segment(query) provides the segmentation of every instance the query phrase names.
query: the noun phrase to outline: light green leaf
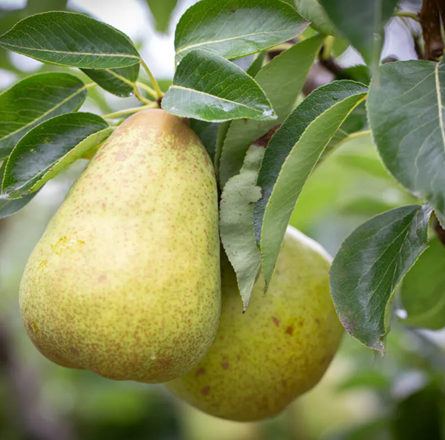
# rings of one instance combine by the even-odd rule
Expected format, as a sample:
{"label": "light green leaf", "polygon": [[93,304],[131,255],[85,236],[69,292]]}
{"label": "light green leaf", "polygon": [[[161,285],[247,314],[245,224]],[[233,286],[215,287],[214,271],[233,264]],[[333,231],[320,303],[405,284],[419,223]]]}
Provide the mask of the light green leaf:
{"label": "light green leaf", "polygon": [[257,183],[262,189],[262,199],[255,204],[254,213],[255,230],[257,241],[261,246],[263,272],[266,282],[266,290],[270,282],[284,235],[293,210],[306,181],[316,165],[325,148],[340,126],[350,113],[366,97],[367,87],[351,81],[336,81],[315,90],[295,109],[272,138],[266,151]]}
{"label": "light green leaf", "polygon": [[401,286],[401,298],[403,306],[407,313],[407,318],[402,321],[409,325],[436,330],[445,327],[445,246],[436,237],[429,241],[429,247],[428,247],[405,277]]}
{"label": "light green leaf", "polygon": [[205,51],[193,51],[186,56],[178,67],[172,85],[162,100],[162,108],[168,112],[177,116],[193,118],[210,122],[222,122],[232,119],[251,118],[257,120],[275,120],[277,117],[266,95],[257,83],[245,72],[233,63],[221,57]]}
{"label": "light green leaf", "polygon": [[64,168],[71,164],[89,150],[93,148],[111,134],[112,130],[106,121],[99,116],[89,113],[72,113],[55,117],[39,125],[25,135],[11,153],[6,162],[6,166],[2,182],[2,194],[10,198],[18,198],[38,190],[49,180],[54,177]]}
{"label": "light green leaf", "polygon": [[229,180],[223,190],[221,199],[220,226],[222,244],[237,276],[237,280],[243,303],[243,311],[247,309],[250,301],[253,287],[261,265],[261,255],[256,244],[253,223],[253,206],[261,197],[261,190],[256,184],[258,173],[265,150],[264,147],[251,146],[248,150],[240,174],[233,177]]}
{"label": "light green leaf", "polygon": [[170,20],[171,15],[177,4],[177,0],[147,0],[147,3],[155,20],[156,26],[156,30],[160,32],[165,33],[168,31]]}
{"label": "light green leaf", "polygon": [[124,34],[111,26],[93,19],[83,14],[58,11],[60,12],[47,12],[34,15],[25,18],[19,22],[9,31],[0,37],[0,46],[4,48],[36,59],[45,63],[91,69],[102,69],[127,67],[139,63],[140,57],[131,40]]}
{"label": "light green leaf", "polygon": [[229,59],[238,58],[261,51],[296,37],[303,32],[307,25],[303,18],[290,5],[277,0],[227,0],[223,1],[207,0],[202,0],[191,7],[184,13],[176,28],[175,41],[176,57],[179,61],[191,51],[198,49],[204,49]]}
{"label": "light green leaf", "polygon": [[369,121],[378,150],[384,163],[393,176],[416,196],[427,200],[434,209],[441,223],[445,225],[445,132],[444,125],[445,113],[443,103],[445,99],[445,64],[422,60],[390,63],[381,66],[377,75],[373,78],[370,89],[368,104]]}
{"label": "light green leaf", "polygon": [[338,30],[334,26],[332,22],[323,8],[317,0],[295,0],[296,8],[299,13],[303,17],[310,22],[312,27],[322,33],[328,35],[332,35],[338,38],[342,38],[342,36]]}
{"label": "light green leaf", "polygon": [[323,36],[315,36],[297,44],[288,50],[277,56],[262,68],[255,78],[270,100],[278,116],[277,120],[258,123],[257,121],[232,121],[224,141],[220,165],[220,179],[222,188],[230,177],[239,173],[247,150],[254,141],[267,133],[270,129],[284,121],[291,111],[302,88],[308,73],[323,42]]}
{"label": "light green leaf", "polygon": [[389,331],[392,298],[394,291],[404,276],[426,248],[428,224],[432,209],[428,206],[411,205],[391,210],[379,215],[361,225],[344,241],[333,262],[330,279],[331,291],[337,313],[345,329],[355,338],[368,347],[384,353],[384,339]]}
{"label": "light green leaf", "polygon": [[70,74],[58,72],[59,73],[43,73],[30,76],[18,82],[0,94],[0,158],[6,157],[15,146],[22,136],[34,127],[44,121],[55,116],[77,110],[85,100],[87,92],[85,85],[80,79]]}

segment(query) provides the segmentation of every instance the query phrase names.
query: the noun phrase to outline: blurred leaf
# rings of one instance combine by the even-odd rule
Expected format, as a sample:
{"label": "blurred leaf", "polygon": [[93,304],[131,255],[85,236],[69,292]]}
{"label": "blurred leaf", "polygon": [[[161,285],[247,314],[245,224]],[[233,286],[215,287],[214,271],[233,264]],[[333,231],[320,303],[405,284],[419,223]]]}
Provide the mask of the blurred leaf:
{"label": "blurred leaf", "polygon": [[362,83],[368,86],[371,80],[369,70],[366,66],[362,65],[357,65],[344,69],[342,69],[336,76],[337,79],[351,79]]}
{"label": "blurred leaf", "polygon": [[422,252],[426,249],[428,223],[431,212],[430,206],[411,205],[392,210],[375,217],[358,227],[342,244],[333,262],[330,280],[331,292],[336,310],[345,329],[355,338],[368,347],[384,353],[384,338],[389,331],[388,319],[391,315],[390,304],[394,290]]}
{"label": "blurred leaf", "polygon": [[266,51],[259,53],[255,58],[255,59],[246,71],[249,75],[255,78],[256,76],[262,68],[267,54],[267,52]]}
{"label": "blurred leaf", "polygon": [[444,408],[443,403],[445,396],[443,391],[441,382],[437,380],[431,382],[428,386],[412,394],[397,405],[391,426],[394,440],[417,440],[421,439],[436,440],[444,440]]}
{"label": "blurred leaf", "polygon": [[147,0],[148,5],[153,16],[155,20],[156,26],[156,30],[163,33],[167,33],[169,27],[170,19],[171,15],[177,4],[177,0]]}
{"label": "blurred leaf", "polygon": [[220,178],[222,188],[229,178],[239,173],[247,150],[252,142],[264,135],[273,127],[283,122],[290,113],[303,86],[308,73],[323,42],[323,36],[315,36],[297,44],[288,50],[277,56],[262,68],[255,78],[270,100],[279,119],[259,123],[255,121],[233,121],[224,140],[220,165]]}
{"label": "blurred leaf", "polygon": [[227,255],[236,273],[238,285],[241,294],[244,312],[247,308],[250,302],[253,287],[261,265],[261,255],[256,244],[253,223],[253,206],[261,197],[261,188],[256,185],[258,173],[265,150],[265,147],[257,147],[252,145],[248,150],[243,165],[239,174],[231,178],[224,187],[221,198],[220,224],[221,240]]}
{"label": "blurred leaf", "polygon": [[24,134],[40,123],[55,116],[77,110],[85,100],[87,92],[85,85],[81,80],[74,76],[66,73],[43,73],[30,76],[20,81],[0,94],[0,158],[6,157]]}
{"label": "blurred leaf", "polygon": [[82,69],[82,71],[101,87],[108,92],[120,97],[129,97],[133,92],[134,86],[139,74],[139,63],[132,66],[116,69],[95,70],[89,69]]}
{"label": "blurred leaf", "polygon": [[318,0],[295,0],[296,6],[297,11],[307,20],[311,22],[311,27],[326,35],[332,35],[337,37],[342,38],[341,34],[335,28],[322,6],[319,4]]}
{"label": "blurred leaf", "polygon": [[228,0],[222,1],[202,0],[191,7],[183,14],[176,28],[175,41],[176,57],[179,61],[191,51],[197,49],[204,49],[229,59],[238,58],[261,51],[296,37],[307,27],[307,23],[291,6],[278,0]]}
{"label": "blurred leaf", "polygon": [[389,420],[386,418],[378,418],[367,423],[354,427],[342,432],[327,436],[325,440],[393,440],[389,433]]}
{"label": "blurred leaf", "polygon": [[380,53],[383,45],[384,31],[384,26],[391,16],[399,0],[320,0],[321,5],[323,6],[330,19],[336,27],[362,55],[368,66],[376,67],[380,59]]}
{"label": "blurred leaf", "polygon": [[401,297],[404,308],[408,315],[402,322],[414,326],[437,330],[445,327],[445,248],[438,238],[434,238],[429,242],[429,246],[419,258],[412,269],[408,273],[402,282],[401,291]]}
{"label": "blurred leaf", "polygon": [[338,81],[316,89],[295,109],[273,136],[266,151],[257,183],[262,189],[262,199],[255,204],[254,213],[255,232],[257,241],[261,246],[263,270],[267,288],[272,276],[276,261],[286,229],[296,203],[305,183],[318,161],[326,146],[342,123],[355,106],[366,98],[367,88],[351,81]]}
{"label": "blurred leaf", "polygon": [[213,163],[214,160],[216,144],[219,126],[219,123],[211,123],[194,119],[190,119],[190,128],[198,135],[206,149]]}
{"label": "blurred leaf", "polygon": [[18,198],[37,190],[57,174],[111,134],[112,130],[106,121],[99,116],[89,113],[72,113],[55,117],[39,125],[25,135],[11,153],[6,163],[6,167],[2,183],[2,194],[12,198]]}
{"label": "blurred leaf", "polygon": [[422,60],[390,63],[381,66],[371,84],[368,102],[369,120],[375,142],[384,163],[397,180],[418,197],[425,198],[435,210],[440,222],[445,225],[445,153],[444,108],[442,104],[445,100],[445,64]]}
{"label": "blurred leaf", "polygon": [[227,121],[220,124],[219,125],[216,142],[215,148],[215,152],[214,165],[215,171],[218,177],[219,170],[220,164],[220,160],[225,137],[226,137],[231,121]]}
{"label": "blurred leaf", "polygon": [[339,383],[337,387],[337,391],[348,391],[354,389],[363,388],[375,390],[389,390],[391,384],[388,378],[380,371],[373,369],[364,369],[356,371],[340,383]]}
{"label": "blurred leaf", "polygon": [[334,38],[334,42],[332,48],[332,53],[334,57],[338,57],[344,53],[349,47],[350,46],[349,42],[344,39],[340,38]]}
{"label": "blurred leaf", "polygon": [[183,117],[188,117],[211,122],[222,122],[232,119],[251,118],[257,120],[273,120],[277,117],[268,99],[263,91],[255,81],[239,67],[233,63],[219,56],[206,51],[193,51],[186,56],[177,68],[172,85],[162,100],[162,108],[172,114]]}
{"label": "blurred leaf", "polygon": [[47,12],[27,17],[19,22],[9,31],[0,37],[0,45],[6,49],[31,57],[43,62],[66,66],[93,69],[102,69],[127,67],[139,63],[140,57],[131,40],[124,34],[111,26],[93,19],[85,15],[71,12]]}

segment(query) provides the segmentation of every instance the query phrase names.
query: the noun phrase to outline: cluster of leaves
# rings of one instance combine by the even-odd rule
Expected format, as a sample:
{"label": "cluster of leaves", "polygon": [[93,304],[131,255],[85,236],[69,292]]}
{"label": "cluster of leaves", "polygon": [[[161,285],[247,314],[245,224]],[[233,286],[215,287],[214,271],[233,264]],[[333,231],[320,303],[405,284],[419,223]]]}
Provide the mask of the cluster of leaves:
{"label": "cluster of leaves", "polygon": [[[445,64],[426,61],[397,62],[378,67],[385,26],[396,6],[396,0],[382,2],[347,0],[297,0],[297,12],[290,4],[277,0],[202,0],[190,8],[182,17],[176,28],[175,41],[177,68],[172,84],[164,96],[131,40],[114,28],[82,14],[63,12],[51,12],[26,17],[0,38],[0,46],[50,64],[81,69],[94,83],[86,84],[71,73],[57,72],[32,75],[0,94],[0,129],[1,187],[0,216],[10,215],[25,205],[48,180],[79,158],[90,155],[114,131],[107,121],[121,115],[100,116],[78,111],[85,99],[88,89],[96,85],[118,96],[135,95],[147,105],[127,112],[157,107],[162,97],[162,108],[170,113],[190,119],[190,125],[202,139],[214,164],[221,193],[221,241],[236,273],[244,307],[248,307],[255,279],[262,270],[268,289],[285,232],[295,206],[307,180],[321,159],[345,140],[345,127],[352,112],[366,99],[369,122],[380,155],[389,172],[423,203],[391,210],[368,221],[353,232],[344,242],[333,263],[331,281],[333,300],[342,323],[352,335],[370,348],[384,351],[383,339],[388,332],[392,297],[397,286],[426,248],[428,224],[433,208],[440,222],[445,224],[444,161],[445,136],[442,99]],[[307,75],[326,38],[327,33],[345,39],[361,53],[373,76],[371,86],[348,80],[335,81],[315,90],[295,107]],[[299,41],[265,64],[266,50],[299,37]],[[138,81],[141,65],[152,81],[151,86]],[[407,308],[421,315],[423,304],[408,301]],[[302,34],[310,23],[320,33],[310,36]],[[255,142],[271,132],[268,142]],[[147,91],[150,96],[143,98],[138,88]]]}

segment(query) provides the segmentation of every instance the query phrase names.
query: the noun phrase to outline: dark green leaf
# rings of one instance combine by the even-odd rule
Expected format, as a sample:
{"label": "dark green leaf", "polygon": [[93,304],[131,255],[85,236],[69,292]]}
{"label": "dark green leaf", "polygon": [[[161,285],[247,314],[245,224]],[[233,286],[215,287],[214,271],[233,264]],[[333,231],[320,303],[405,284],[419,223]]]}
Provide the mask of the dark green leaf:
{"label": "dark green leaf", "polygon": [[277,117],[266,95],[257,83],[245,72],[233,63],[217,55],[204,51],[193,51],[186,56],[178,67],[172,85],[162,101],[162,108],[172,114],[183,117],[188,117],[211,122],[221,122],[233,119],[250,118],[261,121],[277,119]]}
{"label": "dark green leaf", "polygon": [[384,31],[384,26],[392,15],[398,0],[320,0],[330,19],[336,27],[362,55],[368,66],[376,67],[379,61],[381,49],[383,45]]}
{"label": "dark green leaf", "polygon": [[218,132],[219,124],[215,123],[211,123],[194,119],[190,119],[190,128],[198,135],[206,149],[213,163],[215,155],[215,151]]}
{"label": "dark green leaf", "polygon": [[190,52],[196,49],[204,49],[229,59],[237,58],[261,51],[296,37],[307,27],[307,23],[291,6],[278,0],[228,0],[222,1],[204,0],[195,4],[184,13],[176,28],[175,41],[176,56],[179,61]]}
{"label": "dark green leaf", "polygon": [[168,31],[170,20],[171,15],[177,4],[177,0],[147,0],[148,5],[155,20],[156,26],[156,30],[160,32],[166,33]]}
{"label": "dark green leaf", "polygon": [[253,223],[253,206],[261,197],[261,190],[256,184],[258,173],[264,153],[265,148],[252,145],[247,152],[240,174],[233,177],[227,182],[222,193],[221,201],[220,224],[221,240],[227,255],[235,271],[243,303],[243,311],[247,309],[250,301],[253,287],[261,265],[261,255],[256,244]]}
{"label": "dark green leaf", "polygon": [[266,52],[262,52],[257,55],[252,63],[248,68],[246,71],[250,76],[255,77],[259,72],[262,68],[267,54]]}
{"label": "dark green leaf", "polygon": [[84,83],[76,77],[66,73],[42,73],[25,78],[0,94],[0,158],[6,157],[24,134],[40,123],[55,116],[77,110],[81,106],[85,99],[87,91]]}
{"label": "dark green leaf", "polygon": [[239,173],[247,150],[254,141],[267,133],[270,129],[284,121],[291,111],[302,88],[308,73],[323,42],[323,36],[315,36],[297,44],[288,50],[277,56],[260,70],[255,79],[268,96],[278,116],[278,119],[259,123],[255,121],[232,121],[224,142],[220,166],[220,179],[222,188],[230,177]]}
{"label": "dark green leaf", "polygon": [[401,297],[403,305],[407,313],[407,318],[402,321],[413,326],[438,330],[445,327],[445,247],[436,237],[429,242],[429,246],[403,280],[401,288]]}
{"label": "dark green leaf", "polygon": [[338,30],[334,26],[323,8],[319,3],[318,0],[295,0],[296,8],[299,13],[303,17],[310,22],[312,27],[322,33],[328,35],[333,35],[342,38],[342,37]]}
{"label": "dark green leaf", "polygon": [[133,92],[134,86],[139,74],[139,63],[132,66],[116,69],[95,70],[89,69],[82,69],[84,73],[88,75],[92,80],[105,90],[115,95],[122,97],[129,97]]}
{"label": "dark green leaf", "polygon": [[107,122],[99,116],[89,113],[72,113],[55,117],[39,125],[25,135],[11,153],[6,163],[6,167],[2,183],[2,194],[11,198],[18,198],[37,190],[47,181],[55,176],[64,168],[73,162],[106,138],[112,131]]}
{"label": "dark green leaf", "polygon": [[435,210],[441,222],[445,225],[445,150],[444,109],[443,104],[445,97],[445,65],[423,60],[391,63],[382,65],[371,84],[368,103],[369,120],[375,142],[384,163],[397,180],[418,197],[425,198]]}
{"label": "dark green leaf", "polygon": [[0,37],[0,45],[6,49],[29,56],[43,62],[66,66],[93,69],[102,69],[127,67],[139,63],[140,57],[132,42],[125,34],[106,24],[95,20],[85,15],[71,12],[47,12],[27,17],[19,22],[9,31]]}
{"label": "dark green leaf", "polygon": [[257,183],[262,189],[262,199],[255,204],[254,213],[255,230],[257,241],[261,246],[263,270],[267,288],[272,276],[276,261],[286,229],[296,203],[307,179],[316,165],[326,146],[348,115],[366,97],[367,87],[350,81],[337,81],[315,90],[297,107],[273,136],[266,151]]}
{"label": "dark green leaf", "polygon": [[408,205],[379,215],[364,223],[345,239],[332,264],[330,282],[335,308],[345,329],[355,338],[370,348],[384,352],[384,338],[389,331],[389,322],[391,315],[391,301],[394,290],[421,254],[426,248],[428,223],[431,212],[430,206]]}

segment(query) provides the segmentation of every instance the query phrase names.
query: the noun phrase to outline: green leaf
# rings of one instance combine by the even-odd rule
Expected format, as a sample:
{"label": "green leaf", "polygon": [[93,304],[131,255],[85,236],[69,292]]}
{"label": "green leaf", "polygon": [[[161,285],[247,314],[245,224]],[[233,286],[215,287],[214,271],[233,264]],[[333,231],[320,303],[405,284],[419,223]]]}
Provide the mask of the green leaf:
{"label": "green leaf", "polygon": [[171,15],[177,4],[177,0],[147,0],[147,3],[155,20],[156,26],[156,30],[163,33],[167,33],[169,27],[170,19]]}
{"label": "green leaf", "polygon": [[432,209],[428,206],[411,205],[384,212],[361,225],[345,239],[332,264],[330,282],[335,308],[345,329],[355,338],[368,347],[384,353],[384,338],[389,331],[389,323],[392,295],[397,286],[421,254],[426,249],[428,224]]}
{"label": "green leaf", "polygon": [[323,36],[315,36],[299,43],[276,57],[262,68],[255,78],[270,100],[278,116],[278,119],[259,123],[255,121],[232,121],[224,141],[220,164],[220,180],[222,189],[230,177],[239,173],[247,150],[254,141],[262,136],[275,126],[283,122],[290,113],[303,86],[308,73],[323,42]]}
{"label": "green leaf", "polygon": [[95,70],[89,69],[82,69],[82,71],[101,87],[108,92],[120,97],[127,97],[133,94],[135,83],[139,75],[139,63],[132,66],[116,69]]}
{"label": "green leaf", "polygon": [[391,63],[386,64],[381,67],[371,83],[368,104],[369,120],[375,142],[382,159],[387,168],[399,182],[417,196],[427,200],[434,209],[441,223],[445,225],[445,139],[444,120],[445,114],[443,104],[445,97],[445,64],[422,60]]}
{"label": "green leaf", "polygon": [[42,187],[48,180],[54,177],[64,168],[79,158],[87,151],[93,148],[107,137],[112,131],[107,122],[99,116],[89,113],[72,113],[55,117],[37,126],[23,137],[11,153],[6,163],[6,167],[2,183],[2,194],[11,198],[18,198],[35,191]]}
{"label": "green leaf", "polygon": [[250,118],[261,121],[277,119],[277,117],[266,95],[257,83],[245,72],[233,63],[217,55],[204,51],[193,51],[188,54],[179,65],[174,77],[173,84],[162,100],[162,108],[172,114],[183,117],[187,117],[212,122],[221,122],[233,119]]}
{"label": "green leaf", "polygon": [[401,286],[401,298],[403,306],[407,313],[407,318],[402,321],[410,325],[434,330],[438,330],[445,327],[445,247],[436,237],[429,241],[429,247],[424,252],[404,279]]}
{"label": "green leaf", "polygon": [[261,255],[256,244],[253,223],[253,206],[261,197],[261,190],[256,184],[261,163],[265,151],[265,147],[257,147],[252,145],[248,150],[240,174],[233,177],[228,181],[222,193],[221,201],[220,224],[221,240],[227,255],[236,273],[238,285],[242,299],[244,312],[247,308],[251,298],[252,290],[261,266]]}
{"label": "green leaf", "polygon": [[317,89],[308,96],[291,114],[272,138],[266,151],[257,183],[262,189],[262,199],[255,204],[254,213],[255,230],[257,241],[261,246],[263,270],[267,288],[270,283],[276,261],[286,229],[296,203],[307,179],[316,165],[326,146],[348,115],[366,97],[367,87],[351,81],[337,81]]}
{"label": "green leaf", "polygon": [[0,37],[0,45],[6,49],[34,58],[45,63],[91,69],[102,69],[127,67],[139,63],[140,57],[131,40],[124,34],[111,26],[93,19],[85,15],[76,13],[60,12],[48,12],[29,16],[19,22],[9,31]]}
{"label": "green leaf", "polygon": [[190,119],[190,128],[198,135],[207,151],[213,163],[215,155],[215,151],[218,132],[219,124],[215,123],[211,123],[194,119]]}
{"label": "green leaf", "polygon": [[175,41],[176,57],[179,61],[191,51],[198,49],[204,49],[229,59],[238,58],[261,51],[296,37],[303,32],[307,25],[303,18],[290,5],[277,0],[227,0],[223,1],[203,0],[190,7],[182,16],[176,28]]}
{"label": "green leaf", "polygon": [[40,123],[55,116],[77,110],[85,100],[87,92],[85,85],[81,80],[74,76],[66,73],[43,73],[30,76],[20,81],[0,94],[0,158],[6,157],[24,134]]}
{"label": "green leaf", "polygon": [[398,1],[399,0],[320,0],[321,4],[336,27],[362,55],[368,66],[376,67],[379,63],[381,50],[383,45],[384,33],[384,26],[392,15]]}
{"label": "green leaf", "polygon": [[343,38],[339,31],[335,28],[332,22],[329,18],[322,6],[320,5],[318,0],[295,0],[296,8],[299,13],[303,17],[310,22],[312,27],[322,33],[328,35],[332,35],[338,38]]}

